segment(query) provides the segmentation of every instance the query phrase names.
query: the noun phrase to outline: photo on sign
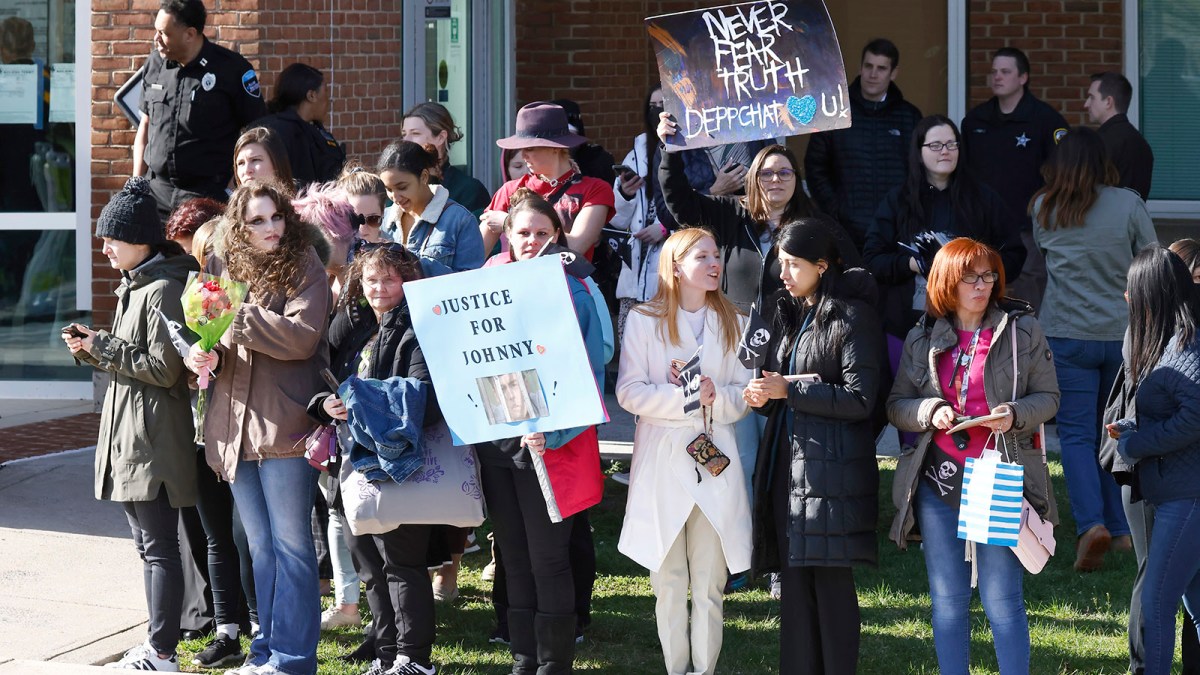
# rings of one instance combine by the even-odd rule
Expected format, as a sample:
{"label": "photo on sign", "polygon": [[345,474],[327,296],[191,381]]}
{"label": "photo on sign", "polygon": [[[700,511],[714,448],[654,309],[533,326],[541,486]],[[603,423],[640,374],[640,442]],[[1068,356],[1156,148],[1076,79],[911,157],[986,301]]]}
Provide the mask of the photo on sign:
{"label": "photo on sign", "polygon": [[482,399],[489,424],[500,424],[516,422],[544,417],[549,414],[542,392],[541,381],[535,368],[527,370],[477,378],[476,382]]}

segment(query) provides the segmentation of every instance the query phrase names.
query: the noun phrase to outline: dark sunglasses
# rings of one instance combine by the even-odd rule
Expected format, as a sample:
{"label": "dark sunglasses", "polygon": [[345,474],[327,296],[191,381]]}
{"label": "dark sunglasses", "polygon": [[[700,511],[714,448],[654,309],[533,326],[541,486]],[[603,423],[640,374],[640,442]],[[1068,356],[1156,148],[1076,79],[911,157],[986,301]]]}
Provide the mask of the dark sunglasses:
{"label": "dark sunglasses", "polygon": [[376,214],[367,216],[357,213],[353,213],[350,218],[353,225],[359,227],[366,225],[377,227],[381,225],[383,216],[379,214]]}

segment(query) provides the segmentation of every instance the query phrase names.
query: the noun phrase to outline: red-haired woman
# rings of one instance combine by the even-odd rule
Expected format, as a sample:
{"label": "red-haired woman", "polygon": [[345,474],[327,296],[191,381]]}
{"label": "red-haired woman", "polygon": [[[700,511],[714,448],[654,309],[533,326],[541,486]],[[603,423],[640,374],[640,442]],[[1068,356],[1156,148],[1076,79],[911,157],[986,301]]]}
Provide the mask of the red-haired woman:
{"label": "red-haired woman", "polygon": [[[892,493],[897,510],[890,537],[904,549],[918,523],[930,586],[935,649],[942,674],[968,674],[970,633],[968,610],[972,595],[972,563],[964,560],[964,541],[956,538],[963,469],[966,459],[980,456],[991,434],[1002,434],[1001,448],[1008,447],[1008,458],[1025,466],[1024,495],[1041,516],[1057,523],[1058,517],[1043,451],[1034,445],[1034,432],[1057,411],[1059,395],[1054,366],[1045,336],[1029,305],[1002,298],[1005,284],[1003,261],[995,250],[970,238],[957,238],[936,254],[929,274],[926,314],[908,334],[888,406],[888,419],[901,431],[922,432],[916,447],[899,459]],[[981,600],[991,625],[1001,675],[1028,673],[1030,650],[1029,631],[1022,590],[1023,566],[1009,547],[976,544],[974,557]],[[946,434],[959,417],[1008,412],[1006,416],[952,435]]]}

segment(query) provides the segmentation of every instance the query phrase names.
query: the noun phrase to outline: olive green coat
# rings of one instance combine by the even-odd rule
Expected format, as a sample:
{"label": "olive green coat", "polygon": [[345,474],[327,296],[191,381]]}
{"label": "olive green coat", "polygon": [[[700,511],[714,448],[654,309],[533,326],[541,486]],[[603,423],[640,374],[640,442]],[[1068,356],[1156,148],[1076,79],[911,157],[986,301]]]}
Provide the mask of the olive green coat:
{"label": "olive green coat", "polygon": [[159,255],[123,276],[116,292],[118,301],[112,331],[99,330],[89,351],[76,355],[83,361],[112,375],[103,406],[95,459],[95,498],[123,502],[154,500],[164,485],[171,505],[176,508],[195,505],[197,495],[196,450],[187,375],[182,357],[171,342],[166,326],[152,308],[157,308],[174,321],[184,324],[180,298],[189,272],[200,269],[194,258],[185,254],[167,258]]}

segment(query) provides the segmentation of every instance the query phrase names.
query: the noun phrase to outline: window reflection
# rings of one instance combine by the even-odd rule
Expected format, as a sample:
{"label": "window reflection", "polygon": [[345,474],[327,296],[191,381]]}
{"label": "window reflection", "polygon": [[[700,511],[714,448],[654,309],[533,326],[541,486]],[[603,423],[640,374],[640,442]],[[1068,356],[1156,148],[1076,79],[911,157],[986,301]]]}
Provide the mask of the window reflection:
{"label": "window reflection", "polygon": [[68,212],[74,210],[75,113],[74,106],[75,77],[74,68],[74,3],[57,0],[27,1],[12,9],[0,9],[0,212]]}
{"label": "window reflection", "polygon": [[69,230],[38,231],[34,230],[0,231],[0,380],[90,380],[90,369],[76,367],[59,336],[60,328],[73,321],[91,322],[87,315],[76,310],[75,259],[74,232]]}

